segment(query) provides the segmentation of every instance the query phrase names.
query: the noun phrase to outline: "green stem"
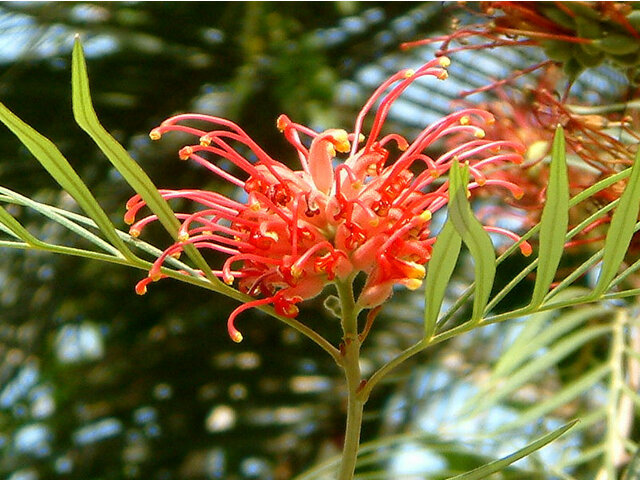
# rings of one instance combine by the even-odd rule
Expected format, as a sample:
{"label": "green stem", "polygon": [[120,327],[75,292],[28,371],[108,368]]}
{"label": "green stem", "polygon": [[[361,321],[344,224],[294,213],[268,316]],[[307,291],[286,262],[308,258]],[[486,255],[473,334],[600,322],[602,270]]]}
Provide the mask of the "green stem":
{"label": "green stem", "polygon": [[341,364],[345,373],[348,395],[347,418],[343,451],[338,480],[351,480],[354,474],[359,446],[364,404],[366,400],[358,395],[362,380],[359,362],[361,341],[358,336],[358,327],[357,322],[358,310],[355,305],[351,279],[347,279],[347,281],[336,285],[341,304],[342,314],[343,342],[341,350]]}
{"label": "green stem", "polygon": [[622,416],[624,409],[620,407],[624,397],[620,396],[624,385],[623,373],[624,364],[625,327],[628,319],[624,310],[620,310],[616,315],[613,325],[613,337],[611,342],[609,363],[611,372],[610,377],[609,398],[607,404],[607,431],[606,435],[604,459],[602,471],[606,472],[606,478],[616,478],[617,467],[625,453],[623,443],[624,436],[620,434],[623,429],[621,424]]}
{"label": "green stem", "polygon": [[368,398],[372,390],[388,373],[413,356],[423,351],[435,342],[433,338],[428,340],[424,339],[405,350],[383,366],[372,375],[362,389],[360,393],[364,398]]}

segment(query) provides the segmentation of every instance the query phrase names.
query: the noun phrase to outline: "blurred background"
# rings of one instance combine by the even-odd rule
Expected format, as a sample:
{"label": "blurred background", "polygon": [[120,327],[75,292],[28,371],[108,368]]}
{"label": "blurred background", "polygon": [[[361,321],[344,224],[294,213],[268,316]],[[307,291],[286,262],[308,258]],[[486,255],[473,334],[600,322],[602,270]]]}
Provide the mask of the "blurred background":
{"label": "blurred background", "polygon": [[[345,418],[341,372],[323,352],[291,330],[254,310],[240,319],[245,341],[237,346],[226,336],[225,321],[236,302],[169,280],[154,284],[145,297],[136,296],[133,286],[145,273],[73,258],[4,249],[0,253],[0,477],[15,480],[66,479],[287,479],[340,451]],[[70,61],[74,34],[79,33],[84,43],[95,108],[104,126],[123,144],[159,187],[219,188],[214,177],[176,158],[180,139],[169,136],[151,144],[148,131],[172,114],[190,111],[226,117],[240,124],[270,155],[289,163],[297,159],[274,125],[281,112],[313,129],[351,128],[359,107],[386,76],[401,68],[416,67],[433,56],[434,46],[401,51],[400,43],[444,32],[453,18],[448,4],[391,2],[202,3],[182,2],[1,2],[0,7],[0,101],[55,143],[88,184],[117,227],[124,229],[124,204],[133,192],[73,121],[70,96]],[[455,413],[472,396],[490,363],[517,333],[518,321],[506,326],[491,327],[429,351],[408,364],[375,392],[366,410],[363,441],[394,438],[368,451],[380,453],[361,469],[362,478],[444,478],[514,450],[530,436],[562,423],[558,419],[541,422],[501,439],[469,441],[485,428],[511,420],[521,402],[535,402],[538,390],[463,423]],[[478,87],[518,65],[528,66],[538,55],[533,51],[520,54],[488,52],[463,54],[451,67],[451,80],[419,82],[393,110],[390,123],[407,136],[445,112],[461,90]],[[377,320],[364,352],[364,372],[369,372],[421,337],[422,294],[399,291]],[[75,206],[4,126],[0,130],[0,184],[43,202],[74,210]],[[77,242],[66,230],[16,206],[11,210],[37,237],[67,245]],[[320,300],[306,303],[300,318],[338,344],[339,323],[324,311]],[[625,86],[624,78],[593,77],[601,95]],[[505,473],[503,478],[541,478],[533,462]],[[469,281],[471,269],[464,264],[451,292],[454,299]],[[576,439],[547,455],[570,455],[580,442]],[[516,263],[502,267],[504,278],[521,267]],[[558,373],[545,377],[553,384]]]}

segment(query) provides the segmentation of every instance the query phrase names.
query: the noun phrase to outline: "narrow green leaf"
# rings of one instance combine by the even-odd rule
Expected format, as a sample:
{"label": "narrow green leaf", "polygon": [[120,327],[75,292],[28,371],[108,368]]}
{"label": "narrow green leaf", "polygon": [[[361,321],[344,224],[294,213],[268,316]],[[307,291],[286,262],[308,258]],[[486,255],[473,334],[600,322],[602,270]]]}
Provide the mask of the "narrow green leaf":
{"label": "narrow green leaf", "polygon": [[460,251],[462,239],[455,229],[450,219],[447,220],[437,237],[427,269],[425,293],[425,311],[424,315],[425,327],[425,338],[431,338],[435,331],[437,321],[445,294],[446,289],[456,264]]}
{"label": "narrow green leaf", "polygon": [[100,230],[112,245],[116,247],[118,251],[128,259],[134,259],[134,256],[115,232],[115,228],[87,187],[68,162],[54,144],[20,119],[2,104],[0,102],[0,119],[18,138],[62,188],[71,195],[85,212],[93,219]]}
{"label": "narrow green leaf", "polygon": [[521,352],[548,327],[549,323],[554,316],[555,312],[551,311],[544,311],[524,317],[522,329],[506,351],[500,355],[492,371],[490,380],[482,385],[487,386],[508,374],[526,360],[527,356]]}
{"label": "narrow green leaf", "polygon": [[472,322],[479,322],[489,299],[495,276],[496,267],[495,263],[496,259],[494,247],[489,236],[472,212],[467,196],[467,186],[469,173],[467,165],[461,167],[456,161],[450,170],[450,202],[449,213],[452,223],[473,257],[475,264],[475,292],[472,317]]}
{"label": "narrow green leaf", "polygon": [[580,417],[580,424],[576,426],[573,433],[585,432],[589,432],[593,428],[606,421],[607,415],[607,411],[608,405],[605,403],[600,407],[594,410],[582,411]]}
{"label": "narrow green leaf", "polygon": [[631,460],[628,464],[621,480],[636,480],[640,479],[640,448],[634,454]]}
{"label": "narrow green leaf", "polygon": [[526,321],[526,325],[537,322],[536,336],[525,337],[525,341],[519,341],[519,337],[501,356],[495,368],[490,381],[486,383],[487,386],[495,384],[501,377],[510,377],[515,370],[534,356],[536,352],[553,344],[557,339],[562,338],[568,333],[590,320],[607,312],[607,307],[597,307],[591,308],[584,308],[569,312],[551,321],[554,312],[550,311],[538,313]]}
{"label": "narrow green leaf", "polygon": [[529,455],[550,443],[559,437],[576,424],[578,420],[575,420],[547,434],[523,448],[518,450],[512,454],[508,456],[485,465],[463,474],[452,477],[448,480],[477,480],[484,479],[492,473],[501,471],[516,461]]}
{"label": "narrow green leaf", "polygon": [[[51,211],[52,207],[47,206],[42,205],[43,211],[40,212],[65,227],[75,232],[80,234],[86,238],[93,237],[98,245],[103,247],[109,254],[72,247],[47,243],[38,239],[29,232],[14,218],[7,212],[4,208],[0,207],[0,230],[7,231],[24,241],[25,242],[4,241],[0,241],[0,248],[9,248],[27,250],[38,250],[53,253],[80,257],[123,265],[134,266],[135,263],[123,257],[117,249],[100,238],[81,227]],[[94,227],[96,223],[90,220]],[[6,202],[6,197],[1,199]],[[23,204],[27,205],[28,201]]]}
{"label": "narrow green leaf", "polygon": [[91,98],[85,60],[80,40],[76,37],[72,57],[72,92],[74,117],[79,126],[90,136],[125,179],[147,203],[152,211],[158,216],[159,220],[170,234],[176,235],[180,224],[173,212],[141,167],[130,157],[128,153],[104,128],[100,123],[94,110]]}
{"label": "narrow green leaf", "polygon": [[619,275],[615,277],[611,284],[611,287],[618,285],[631,275],[639,270],[640,270],[640,259],[622,271]]}
{"label": "narrow green leaf", "polygon": [[10,231],[18,238],[29,244],[35,245],[41,242],[29,232],[11,215],[7,212],[4,208],[0,207],[0,223],[6,227]]}
{"label": "narrow green leaf", "polygon": [[[117,248],[107,242],[87,229],[77,224],[64,215],[60,214],[61,210],[49,205],[42,204],[3,187],[0,187],[0,193],[10,198],[13,203],[25,206],[34,210],[53,221],[57,223],[109,253],[114,256],[124,259]],[[32,245],[40,247],[51,247],[52,245],[41,241],[32,235],[29,240],[25,240]],[[135,263],[140,260],[135,255],[132,259],[128,258],[126,260],[130,265]],[[22,235],[31,235],[25,229]],[[96,227],[95,221],[91,226]],[[113,231],[118,234],[117,230]]]}
{"label": "narrow green leaf", "polygon": [[565,141],[562,126],[557,126],[552,149],[552,157],[546,199],[541,219],[540,236],[539,259],[534,289],[529,307],[534,308],[541,304],[555,276],[564,249],[565,237],[567,232],[569,216],[569,183],[567,174]]}
{"label": "narrow green leaf", "polygon": [[603,258],[600,273],[594,292],[595,297],[599,296],[607,291],[620,266],[623,261],[634,232],[640,209],[640,149],[636,156],[627,185],[621,197],[618,205],[612,217],[605,242]]}
{"label": "narrow green leaf", "polygon": [[518,370],[512,373],[496,391],[486,393],[473,404],[473,411],[480,411],[485,410],[498,403],[526,383],[532,380],[538,375],[568,356],[575,350],[589,341],[610,331],[611,327],[608,325],[603,325],[580,329],[574,333],[563,338],[542,355],[535,358]]}
{"label": "narrow green leaf", "polygon": [[[10,229],[5,225],[0,222],[0,231],[5,233],[13,237],[17,240],[20,240],[20,238]],[[19,242],[17,243],[24,244],[24,242],[23,242]]]}
{"label": "narrow green leaf", "polygon": [[[632,169],[627,169],[623,171],[600,180],[591,186],[580,192],[571,198],[569,204],[569,208],[573,207],[612,185],[629,177]],[[470,285],[459,297],[443,314],[438,322],[438,325],[445,325],[451,318],[467,301],[475,289],[475,285]],[[506,249],[496,260],[496,264],[499,264],[511,255],[518,248],[518,244],[513,244]],[[540,231],[540,224],[537,224],[522,236],[522,240],[527,240]],[[502,297],[516,285],[518,281],[509,283],[496,297]],[[551,291],[548,298],[553,295],[559,293],[558,286]],[[525,277],[524,271],[514,277]],[[491,305],[495,305],[499,302],[492,302],[486,307],[491,309]],[[575,228],[580,227],[576,232],[582,231],[584,227],[579,225]],[[607,205],[599,211],[603,211],[609,206]],[[595,213],[594,218],[598,216],[598,212]],[[568,234],[569,238],[575,235]],[[588,225],[591,221],[584,224]],[[538,261],[536,259],[532,264]]]}
{"label": "narrow green leaf", "polygon": [[534,406],[524,411],[520,411],[518,417],[514,421],[500,427],[496,432],[491,432],[496,434],[520,428],[532,422],[538,421],[542,417],[567,404],[586,392],[603,379],[610,371],[609,364],[604,364],[592,369],[560,390]]}
{"label": "narrow green leaf", "polygon": [[624,384],[622,384],[622,389],[625,394],[635,403],[637,409],[640,409],[640,395],[635,391],[631,389],[628,385]]}
{"label": "narrow green leaf", "polygon": [[[129,155],[122,145],[118,143],[100,123],[93,107],[90,92],[86,64],[80,40],[76,37],[72,55],[72,93],[74,117],[79,126],[90,136],[100,149],[128,183],[143,199],[170,235],[176,240],[180,223],[171,208],[161,195],[153,183],[143,170]],[[229,292],[233,290],[215,277],[207,263],[197,249],[191,245],[185,245],[184,250],[215,286],[218,291]]]}
{"label": "narrow green leaf", "polygon": [[605,448],[605,444],[599,444],[592,447],[584,448],[578,452],[578,455],[571,458],[558,464],[558,467],[564,469],[573,469],[580,465],[587,464],[599,457],[604,453]]}

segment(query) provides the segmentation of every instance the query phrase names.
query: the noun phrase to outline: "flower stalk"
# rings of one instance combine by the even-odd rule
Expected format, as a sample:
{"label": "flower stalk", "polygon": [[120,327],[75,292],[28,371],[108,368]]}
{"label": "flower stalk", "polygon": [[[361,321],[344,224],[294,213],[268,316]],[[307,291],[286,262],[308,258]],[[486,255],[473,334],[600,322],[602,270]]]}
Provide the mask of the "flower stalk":
{"label": "flower stalk", "polygon": [[360,368],[360,352],[361,342],[357,328],[357,321],[358,311],[354,299],[351,279],[346,282],[336,284],[341,305],[342,317],[343,340],[341,346],[341,364],[345,375],[347,391],[347,417],[343,450],[339,474],[337,478],[341,480],[349,480],[353,478],[359,445],[364,405],[367,399],[362,399],[358,394],[362,386],[362,380]]}

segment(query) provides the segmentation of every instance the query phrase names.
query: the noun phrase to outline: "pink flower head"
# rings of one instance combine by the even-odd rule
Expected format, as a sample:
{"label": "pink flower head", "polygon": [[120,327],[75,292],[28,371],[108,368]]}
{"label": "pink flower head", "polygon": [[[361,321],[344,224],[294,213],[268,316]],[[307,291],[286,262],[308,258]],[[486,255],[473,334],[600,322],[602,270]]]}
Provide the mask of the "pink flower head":
{"label": "pink flower head", "polygon": [[[196,114],[177,115],[165,121],[149,135],[156,140],[167,131],[184,131],[199,138],[199,144],[181,148],[180,158],[193,160],[246,192],[246,200],[240,201],[212,191],[194,190],[161,190],[162,197],[188,199],[200,206],[196,213],[176,213],[182,223],[178,235],[179,241],[166,249],[136,289],[143,294],[148,283],[163,277],[161,266],[168,256],[179,254],[186,244],[219,252],[227,257],[216,274],[229,285],[236,283],[239,290],[257,298],[238,307],[228,319],[230,337],[238,342],[243,338],[234,325],[235,316],[248,308],[271,304],[279,315],[296,317],[298,302],[317,296],[328,283],[352,281],[359,272],[366,274],[366,282],[357,299],[357,307],[372,309],[391,296],[395,284],[416,290],[421,284],[435,239],[429,231],[431,215],[448,203],[448,182],[441,178],[456,160],[468,163],[474,179],[469,188],[498,183],[520,194],[512,184],[490,178],[485,172],[503,162],[522,162],[523,147],[515,142],[485,140],[482,125],[494,123],[493,115],[483,110],[471,108],[454,112],[424,129],[411,144],[399,134],[380,135],[392,103],[418,78],[428,76],[446,80],[448,59],[442,57],[429,62],[417,70],[402,70],[384,82],[365,104],[357,117],[353,132],[333,128],[320,133],[293,122],[283,114],[277,119],[277,127],[297,152],[301,167],[295,170],[268,155],[235,123],[221,118]],[[134,223],[137,213],[146,204],[138,195],[128,202],[125,220],[132,225],[131,233],[136,236],[155,216],[146,217]],[[463,138],[456,147],[442,154],[431,156],[424,151],[448,135]],[[229,160],[242,175],[232,174],[214,163],[216,157]],[[364,119],[379,101],[368,137],[362,134]],[[197,121],[211,127],[202,129],[184,125],[183,121]],[[235,146],[255,154],[256,161],[250,161]]]}

